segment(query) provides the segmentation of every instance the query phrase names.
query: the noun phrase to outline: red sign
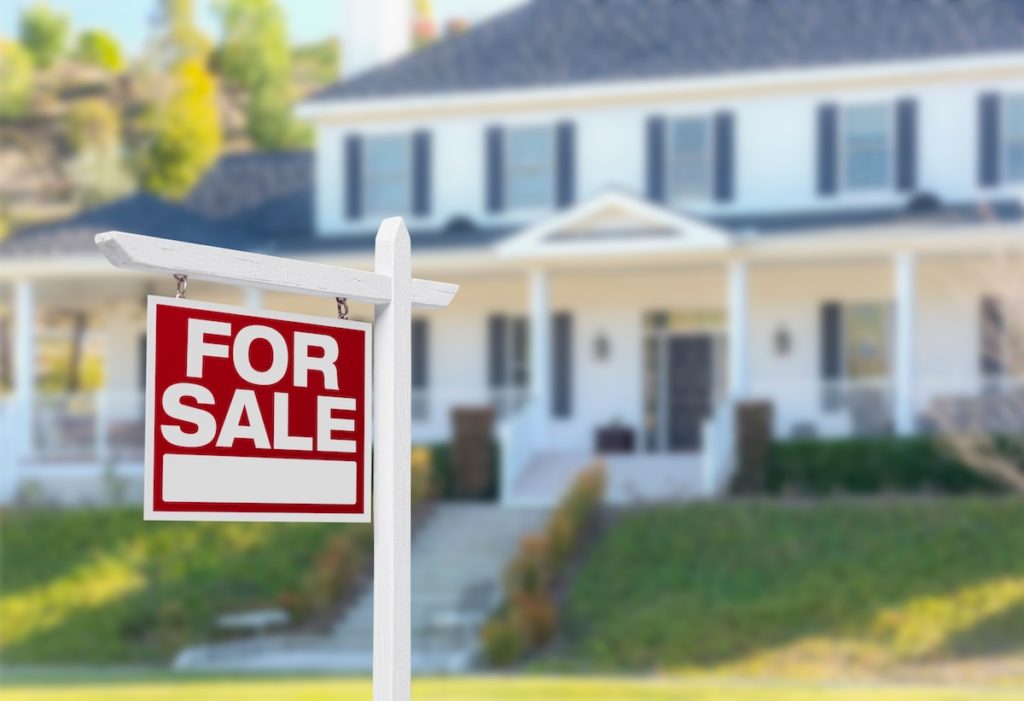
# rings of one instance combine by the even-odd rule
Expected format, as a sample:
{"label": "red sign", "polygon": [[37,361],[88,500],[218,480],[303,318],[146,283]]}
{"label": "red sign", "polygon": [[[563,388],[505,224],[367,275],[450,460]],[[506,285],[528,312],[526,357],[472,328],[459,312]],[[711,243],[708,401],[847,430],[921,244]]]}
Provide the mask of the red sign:
{"label": "red sign", "polygon": [[363,522],[370,520],[370,458],[371,364],[370,325],[360,322],[236,308],[181,299],[149,297],[147,354],[145,519],[150,520],[302,521]]}

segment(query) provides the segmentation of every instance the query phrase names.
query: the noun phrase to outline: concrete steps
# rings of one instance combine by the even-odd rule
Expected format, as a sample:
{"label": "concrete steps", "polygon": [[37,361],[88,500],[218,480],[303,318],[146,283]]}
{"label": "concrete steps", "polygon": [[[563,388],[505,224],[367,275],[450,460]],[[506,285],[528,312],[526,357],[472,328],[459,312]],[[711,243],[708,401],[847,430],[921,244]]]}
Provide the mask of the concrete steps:
{"label": "concrete steps", "polygon": [[[549,510],[537,508],[504,508],[495,504],[441,503],[414,536],[412,551],[412,623],[413,671],[425,673],[454,672],[470,668],[476,655],[478,628],[500,601],[503,572],[523,536],[541,529]],[[266,635],[257,639],[191,647],[181,653],[175,663],[176,668],[215,670],[323,671],[365,673],[372,668],[372,639],[373,605],[372,587],[367,587],[333,628],[331,635]]]}

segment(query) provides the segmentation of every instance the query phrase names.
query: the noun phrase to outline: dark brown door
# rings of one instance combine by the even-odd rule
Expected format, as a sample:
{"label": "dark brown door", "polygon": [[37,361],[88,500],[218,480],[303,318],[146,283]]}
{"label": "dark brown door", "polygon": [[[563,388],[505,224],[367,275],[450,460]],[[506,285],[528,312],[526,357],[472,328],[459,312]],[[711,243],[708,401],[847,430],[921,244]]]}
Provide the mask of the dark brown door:
{"label": "dark brown door", "polygon": [[698,450],[701,446],[701,430],[703,422],[711,412],[712,378],[712,339],[707,336],[669,337],[667,354],[668,395],[667,402],[668,446],[670,450]]}

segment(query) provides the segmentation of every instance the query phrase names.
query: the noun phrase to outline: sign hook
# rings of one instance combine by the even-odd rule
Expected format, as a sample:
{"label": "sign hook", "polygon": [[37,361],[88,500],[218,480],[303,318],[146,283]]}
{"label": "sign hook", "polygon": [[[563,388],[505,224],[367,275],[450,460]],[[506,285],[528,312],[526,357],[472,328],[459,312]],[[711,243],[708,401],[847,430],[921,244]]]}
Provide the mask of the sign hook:
{"label": "sign hook", "polygon": [[347,301],[347,298],[341,297],[336,297],[338,318],[342,320],[347,320],[349,317],[349,309]]}
{"label": "sign hook", "polygon": [[176,292],[175,297],[178,299],[185,299],[188,283],[188,276],[184,274],[172,274],[176,283]]}

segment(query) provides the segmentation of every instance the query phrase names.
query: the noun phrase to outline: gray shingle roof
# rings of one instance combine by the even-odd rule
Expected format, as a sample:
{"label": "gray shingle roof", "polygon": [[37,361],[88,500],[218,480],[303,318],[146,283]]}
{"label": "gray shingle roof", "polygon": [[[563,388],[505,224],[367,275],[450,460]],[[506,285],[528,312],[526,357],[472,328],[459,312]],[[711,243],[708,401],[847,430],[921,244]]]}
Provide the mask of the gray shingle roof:
{"label": "gray shingle roof", "polygon": [[564,84],[707,75],[775,68],[790,68],[1024,50],[1024,2],[1020,0],[533,0],[527,4],[409,56],[331,86],[310,98],[309,102],[548,86]]}

